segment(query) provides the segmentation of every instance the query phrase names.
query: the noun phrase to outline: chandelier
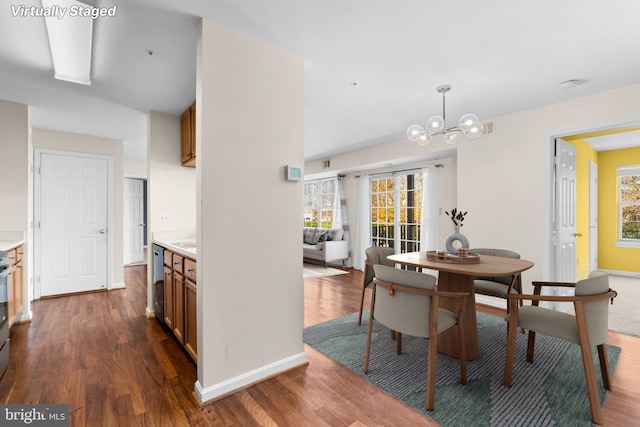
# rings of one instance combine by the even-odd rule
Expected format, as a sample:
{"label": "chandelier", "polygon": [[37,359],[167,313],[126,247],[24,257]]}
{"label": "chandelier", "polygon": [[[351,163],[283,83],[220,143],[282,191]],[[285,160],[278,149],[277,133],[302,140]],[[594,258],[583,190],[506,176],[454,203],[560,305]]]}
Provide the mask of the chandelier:
{"label": "chandelier", "polygon": [[411,125],[407,130],[407,138],[423,146],[428,144],[432,140],[434,136],[442,134],[446,144],[455,144],[459,139],[461,133],[465,134],[468,138],[475,139],[482,136],[484,129],[483,125],[475,114],[469,113],[463,115],[458,122],[458,125],[450,128],[446,128],[445,113],[445,94],[451,90],[451,85],[442,85],[437,88],[437,92],[442,94],[442,116],[436,115],[429,117],[425,127],[417,124]]}

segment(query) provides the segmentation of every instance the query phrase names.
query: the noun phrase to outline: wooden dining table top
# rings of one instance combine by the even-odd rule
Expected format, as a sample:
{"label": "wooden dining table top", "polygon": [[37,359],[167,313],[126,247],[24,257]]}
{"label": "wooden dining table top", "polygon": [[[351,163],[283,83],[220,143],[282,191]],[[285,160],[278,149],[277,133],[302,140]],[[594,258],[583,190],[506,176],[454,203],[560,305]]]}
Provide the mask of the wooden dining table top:
{"label": "wooden dining table top", "polygon": [[520,273],[533,267],[534,263],[528,260],[484,255],[480,255],[480,262],[467,264],[433,261],[426,259],[426,252],[411,252],[391,255],[386,258],[391,261],[400,264],[412,266],[424,269],[429,269],[458,274],[464,275],[486,277],[492,277],[511,276]]}

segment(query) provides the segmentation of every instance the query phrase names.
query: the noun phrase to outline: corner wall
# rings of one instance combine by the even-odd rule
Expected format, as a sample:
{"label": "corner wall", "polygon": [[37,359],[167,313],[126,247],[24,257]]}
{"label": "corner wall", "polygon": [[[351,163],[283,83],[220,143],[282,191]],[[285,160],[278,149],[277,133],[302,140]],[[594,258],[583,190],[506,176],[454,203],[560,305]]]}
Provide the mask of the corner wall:
{"label": "corner wall", "polygon": [[304,151],[304,62],[300,58],[203,19],[200,24],[197,57],[196,139],[198,260],[197,276],[198,296],[198,377],[196,392],[201,401],[216,399],[232,391],[307,362],[302,340],[303,310],[302,246],[300,242],[303,183],[285,181],[285,165],[302,166]]}

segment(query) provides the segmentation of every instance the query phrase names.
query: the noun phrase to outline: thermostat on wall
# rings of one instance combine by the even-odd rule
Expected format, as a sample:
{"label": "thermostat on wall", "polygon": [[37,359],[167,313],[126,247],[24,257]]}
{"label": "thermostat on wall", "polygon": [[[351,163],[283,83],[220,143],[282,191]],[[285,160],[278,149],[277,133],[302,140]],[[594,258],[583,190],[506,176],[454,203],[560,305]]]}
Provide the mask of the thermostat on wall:
{"label": "thermostat on wall", "polygon": [[289,166],[287,165],[285,168],[285,174],[286,180],[291,181],[297,181],[301,180],[301,169],[302,168]]}

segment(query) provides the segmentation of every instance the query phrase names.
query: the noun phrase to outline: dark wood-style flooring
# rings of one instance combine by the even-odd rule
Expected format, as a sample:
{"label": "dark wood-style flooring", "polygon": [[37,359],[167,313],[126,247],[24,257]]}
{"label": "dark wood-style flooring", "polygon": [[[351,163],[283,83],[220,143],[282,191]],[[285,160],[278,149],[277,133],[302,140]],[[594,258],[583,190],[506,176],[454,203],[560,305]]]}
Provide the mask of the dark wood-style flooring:
{"label": "dark wood-style flooring", "polygon": [[[14,325],[11,332],[11,364],[0,381],[0,403],[47,404],[70,404],[71,426],[402,426],[428,426],[437,424],[314,350],[306,346],[310,364],[275,377],[201,408],[196,404],[192,394],[196,377],[195,367],[173,338],[154,320],[144,316],[146,303],[146,266],[125,267],[126,289],[34,301],[32,323]],[[609,343],[623,347],[613,380],[613,390],[608,394],[604,407],[605,426],[640,426],[640,339],[610,332]],[[350,270],[350,274],[305,280],[305,327],[358,310],[362,272]]]}

